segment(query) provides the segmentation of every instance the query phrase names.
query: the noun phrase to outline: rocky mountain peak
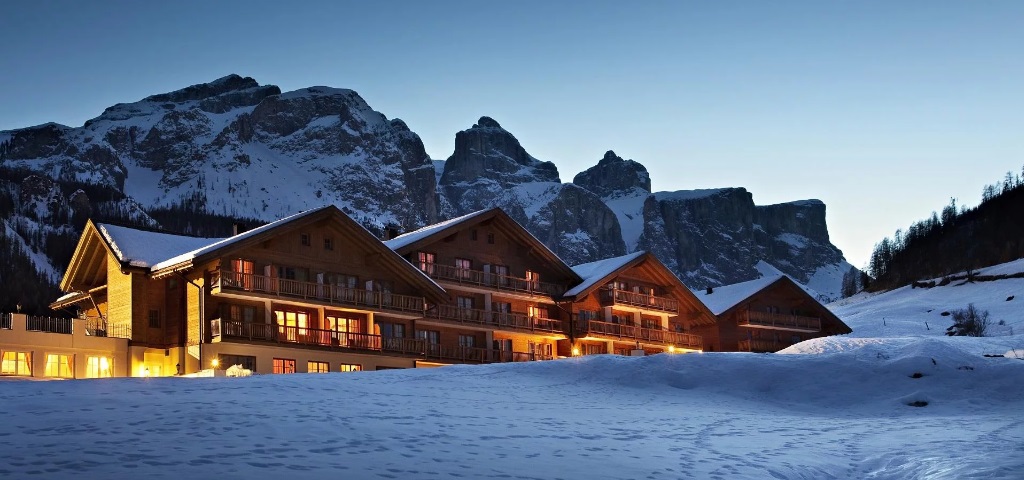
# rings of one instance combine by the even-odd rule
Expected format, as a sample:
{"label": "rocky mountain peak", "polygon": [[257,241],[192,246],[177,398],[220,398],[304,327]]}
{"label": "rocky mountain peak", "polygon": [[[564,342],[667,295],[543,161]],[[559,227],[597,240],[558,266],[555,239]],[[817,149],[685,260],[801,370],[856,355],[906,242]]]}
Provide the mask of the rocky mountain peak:
{"label": "rocky mountain peak", "polygon": [[439,183],[450,202],[464,210],[472,211],[492,206],[494,201],[510,187],[533,182],[560,182],[557,168],[553,163],[541,161],[531,156],[514,136],[489,117],[483,116],[471,128],[456,133],[455,150],[446,161]]}
{"label": "rocky mountain peak", "polygon": [[472,128],[476,129],[483,128],[487,128],[500,129],[502,128],[498,122],[491,118],[487,116],[482,116]]}
{"label": "rocky mountain peak", "polygon": [[620,197],[626,195],[647,194],[651,193],[651,182],[649,174],[645,167],[641,164],[632,160],[626,160],[616,155],[614,151],[608,150],[597,165],[578,174],[573,178],[573,183],[587,189],[603,198]]}
{"label": "rocky mountain peak", "polygon": [[167,93],[154,95],[145,98],[144,101],[157,102],[170,102],[177,103],[200,100],[220,95],[226,93],[260,87],[259,83],[250,77],[242,77],[236,74],[231,74],[208,83],[195,84],[185,88]]}

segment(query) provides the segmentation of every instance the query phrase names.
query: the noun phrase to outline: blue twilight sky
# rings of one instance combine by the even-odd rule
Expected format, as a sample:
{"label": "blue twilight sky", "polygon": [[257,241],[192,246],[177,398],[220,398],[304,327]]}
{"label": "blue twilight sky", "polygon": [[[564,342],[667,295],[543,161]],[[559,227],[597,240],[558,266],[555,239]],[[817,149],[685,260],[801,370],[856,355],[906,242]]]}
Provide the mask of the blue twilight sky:
{"label": "blue twilight sky", "polygon": [[575,2],[559,1],[304,2],[222,1],[143,2],[9,1],[0,5],[0,131],[52,121],[77,127],[109,106],[236,73],[289,90],[316,85],[352,88],[389,118],[400,117],[422,138],[431,157],[444,160],[452,153],[455,133],[472,125],[482,115],[491,116],[514,134],[534,157],[556,163],[564,182],[596,163],[609,148],[648,167],[655,191],[735,186],[747,187],[760,205],[814,197],[826,201],[832,240],[855,266],[863,266],[875,241],[947,204],[951,196],[973,207],[984,184],[998,181],[1007,170],[1020,171],[1024,157],[1024,2],[848,1],[776,2],[707,1]]}

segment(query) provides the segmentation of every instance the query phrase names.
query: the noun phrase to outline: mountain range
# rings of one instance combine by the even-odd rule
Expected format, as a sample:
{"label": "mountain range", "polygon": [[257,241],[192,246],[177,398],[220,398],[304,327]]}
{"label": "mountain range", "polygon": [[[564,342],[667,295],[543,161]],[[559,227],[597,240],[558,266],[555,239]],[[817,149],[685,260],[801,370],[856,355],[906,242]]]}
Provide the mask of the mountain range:
{"label": "mountain range", "polygon": [[[485,116],[456,135],[454,152],[444,161],[430,159],[418,135],[403,122],[373,110],[354,90],[315,86],[288,92],[234,74],[213,81],[111,107],[79,128],[50,123],[0,133],[0,209],[5,263],[0,266],[0,278],[18,277],[41,291],[53,291],[87,218],[208,236],[228,235],[232,222],[269,222],[298,211],[332,203],[377,234],[393,229],[407,231],[480,209],[500,206],[571,265],[641,250],[651,251],[693,289],[750,280],[767,270],[780,270],[817,290],[824,300],[838,298],[842,277],[851,267],[829,239],[824,203],[812,199],[759,207],[742,187],[653,193],[650,176],[642,163],[621,158],[610,150],[592,167],[563,183],[555,163],[535,158],[495,120]],[[39,277],[26,280],[25,265],[31,265]],[[22,301],[15,290],[3,302]]]}

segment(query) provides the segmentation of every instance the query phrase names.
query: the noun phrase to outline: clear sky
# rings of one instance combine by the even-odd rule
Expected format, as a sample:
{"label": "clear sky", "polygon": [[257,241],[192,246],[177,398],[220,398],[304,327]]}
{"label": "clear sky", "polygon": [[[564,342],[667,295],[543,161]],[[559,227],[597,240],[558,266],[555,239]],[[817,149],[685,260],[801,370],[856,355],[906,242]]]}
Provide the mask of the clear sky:
{"label": "clear sky", "polygon": [[488,114],[514,134],[534,157],[556,163],[564,182],[597,162],[608,149],[646,165],[656,191],[734,186],[746,187],[759,205],[816,197],[826,202],[832,240],[855,266],[863,266],[874,243],[948,203],[977,204],[983,186],[1024,165],[1024,2],[848,1],[776,2],[707,1],[575,2],[555,1],[302,2],[220,1],[145,2],[7,1],[0,10],[0,131],[53,121],[77,127],[109,106],[235,73],[289,90],[316,85],[352,88],[386,116],[402,118],[423,140],[432,158],[446,159],[453,150],[455,133]]}

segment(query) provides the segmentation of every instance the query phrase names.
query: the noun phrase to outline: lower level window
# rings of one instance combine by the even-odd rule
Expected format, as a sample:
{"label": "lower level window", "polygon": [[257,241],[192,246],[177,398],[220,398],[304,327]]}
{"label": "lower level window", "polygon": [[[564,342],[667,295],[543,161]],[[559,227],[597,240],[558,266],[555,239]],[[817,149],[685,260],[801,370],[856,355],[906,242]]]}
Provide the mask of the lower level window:
{"label": "lower level window", "polygon": [[45,370],[45,376],[50,377],[69,378],[73,377],[73,370],[70,355],[51,354],[47,354]]}
{"label": "lower level window", "polygon": [[329,373],[329,365],[327,362],[309,361],[307,364],[307,372],[312,373]]}
{"label": "lower level window", "polygon": [[359,364],[340,364],[339,372],[351,372],[362,371],[362,366]]}
{"label": "lower level window", "polygon": [[296,361],[293,359],[289,359],[273,358],[273,374],[290,374],[296,372]]}
{"label": "lower level window", "polygon": [[87,356],[86,375],[87,378],[107,378],[112,376],[111,371],[112,363],[109,357]]}
{"label": "lower level window", "polygon": [[235,365],[241,365],[242,368],[250,370],[254,372],[256,371],[256,356],[233,355],[221,354],[217,356],[220,367],[226,369]]}
{"label": "lower level window", "polygon": [[584,354],[588,355],[605,354],[605,347],[602,345],[587,344],[589,345],[584,345]]}
{"label": "lower level window", "polygon": [[0,374],[9,375],[19,375],[32,376],[31,359],[31,352],[4,351],[2,354],[2,364],[0,364]]}

